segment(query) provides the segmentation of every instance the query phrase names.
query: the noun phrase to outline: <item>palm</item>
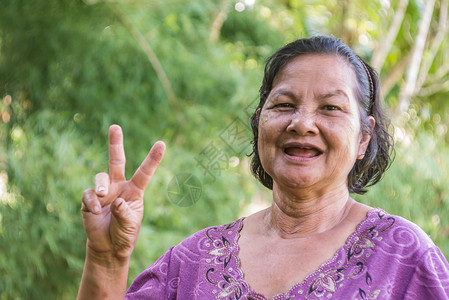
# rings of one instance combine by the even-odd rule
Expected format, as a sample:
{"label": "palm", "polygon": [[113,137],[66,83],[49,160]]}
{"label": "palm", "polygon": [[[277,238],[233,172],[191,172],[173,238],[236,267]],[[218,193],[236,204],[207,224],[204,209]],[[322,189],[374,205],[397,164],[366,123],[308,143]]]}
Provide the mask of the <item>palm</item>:
{"label": "palm", "polygon": [[98,253],[111,253],[118,257],[129,257],[136,243],[143,214],[143,196],[146,185],[148,184],[162,157],[165,149],[163,143],[157,143],[152,149],[132,178],[128,181],[124,177],[125,157],[123,149],[123,137],[119,126],[111,126],[109,138],[109,176],[104,174],[103,179],[104,183],[107,187],[107,193],[101,196],[95,195],[101,205],[101,211],[97,214],[92,212],[89,208],[89,202],[84,200],[84,198],[88,198],[88,193],[92,194],[93,190],[86,191],[83,197],[84,202],[87,202],[83,206],[83,221],[88,240],[88,247],[92,250]]}

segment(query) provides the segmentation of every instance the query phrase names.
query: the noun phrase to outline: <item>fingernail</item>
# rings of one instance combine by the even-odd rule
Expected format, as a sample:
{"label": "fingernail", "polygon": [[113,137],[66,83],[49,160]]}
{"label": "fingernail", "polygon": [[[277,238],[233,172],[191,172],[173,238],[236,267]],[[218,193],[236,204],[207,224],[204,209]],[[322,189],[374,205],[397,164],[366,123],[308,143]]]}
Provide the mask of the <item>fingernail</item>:
{"label": "fingernail", "polygon": [[98,186],[97,189],[98,194],[99,193],[105,191],[105,187],[103,186]]}
{"label": "fingernail", "polygon": [[101,210],[99,206],[95,206],[94,208],[93,206],[93,212],[94,214],[98,214]]}

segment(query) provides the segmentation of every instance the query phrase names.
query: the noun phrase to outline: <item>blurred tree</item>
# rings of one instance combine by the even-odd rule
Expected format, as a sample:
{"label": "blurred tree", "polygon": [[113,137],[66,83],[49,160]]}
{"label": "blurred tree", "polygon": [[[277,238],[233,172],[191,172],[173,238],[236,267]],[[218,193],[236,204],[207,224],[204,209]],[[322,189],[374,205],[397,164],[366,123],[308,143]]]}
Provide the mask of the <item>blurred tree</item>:
{"label": "blurred tree", "polygon": [[[94,173],[105,170],[107,159],[107,127],[112,123],[119,123],[124,127],[129,171],[135,169],[156,139],[165,139],[169,145],[166,159],[146,196],[146,215],[139,244],[134,255],[131,273],[132,278],[171,245],[203,227],[232,220],[238,216],[241,204],[254,192],[254,184],[241,179],[240,170],[246,168],[245,155],[249,153],[249,135],[246,108],[257,93],[248,97],[245,93],[254,83],[256,66],[246,67],[246,58],[236,56],[233,48],[222,44],[214,45],[209,41],[209,31],[217,7],[207,2],[198,3],[165,2],[120,4],[53,1],[13,1],[5,4],[0,13],[1,46],[0,73],[1,90],[5,100],[1,107],[3,119],[1,131],[2,145],[2,190],[0,206],[0,273],[4,274],[0,282],[0,299],[74,298],[82,266],[85,239],[79,212],[81,192],[91,183]],[[173,205],[167,197],[168,183],[181,172],[193,173],[200,181],[201,204],[186,208]],[[232,133],[224,130],[237,123],[245,146],[240,149],[230,149]],[[204,156],[211,146],[226,160]],[[232,156],[241,163],[230,169],[228,159]],[[206,121],[213,126],[203,126]]]}

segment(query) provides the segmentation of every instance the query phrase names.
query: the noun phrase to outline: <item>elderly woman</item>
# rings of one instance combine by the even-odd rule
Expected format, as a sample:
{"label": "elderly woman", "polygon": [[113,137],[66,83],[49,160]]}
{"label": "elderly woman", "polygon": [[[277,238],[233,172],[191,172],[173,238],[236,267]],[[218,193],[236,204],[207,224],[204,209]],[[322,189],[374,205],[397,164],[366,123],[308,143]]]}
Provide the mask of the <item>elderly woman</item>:
{"label": "elderly woman", "polygon": [[79,294],[80,299],[232,299],[449,299],[449,265],[440,251],[422,230],[408,220],[356,202],[349,193],[364,193],[367,187],[378,182],[389,164],[393,141],[387,130],[388,123],[381,107],[379,92],[379,81],[374,71],[344,43],[332,37],[320,36],[295,41],[280,49],[268,60],[260,93],[260,102],[251,120],[254,136],[253,173],[267,188],[272,189],[273,201],[271,207],[228,224],[204,229],[171,248],[135,280],[125,295],[130,255],[136,243],[143,212],[143,193],[164,153],[165,145],[158,141],[129,182],[124,177],[125,160],[121,130],[117,125],[110,128],[110,174],[100,173],[95,178],[95,188],[84,191],[82,210],[87,239],[86,261]]}

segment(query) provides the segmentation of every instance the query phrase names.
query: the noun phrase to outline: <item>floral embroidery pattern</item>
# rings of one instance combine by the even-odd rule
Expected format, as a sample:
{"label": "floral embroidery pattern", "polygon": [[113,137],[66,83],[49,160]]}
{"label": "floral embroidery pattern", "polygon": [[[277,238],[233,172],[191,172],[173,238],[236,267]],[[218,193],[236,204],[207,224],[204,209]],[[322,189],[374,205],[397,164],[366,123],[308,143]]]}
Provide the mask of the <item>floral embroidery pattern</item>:
{"label": "floral embroidery pattern", "polygon": [[[280,300],[300,298],[306,299],[329,298],[344,286],[346,281],[363,276],[361,281],[364,285],[359,287],[352,299],[361,299],[366,300],[377,299],[381,291],[372,289],[373,279],[368,271],[367,260],[372,254],[378,242],[382,241],[382,234],[391,228],[395,222],[395,218],[388,215],[383,210],[376,210],[369,213],[369,217],[359,225],[355,233],[349,237],[344,247],[339,250],[334,257],[308,276],[304,281],[294,286],[286,293],[275,296],[272,300]],[[208,257],[206,260],[207,264],[203,274],[208,283],[215,287],[213,292],[215,299],[235,300],[239,299],[268,300],[264,296],[252,291],[244,279],[243,274],[239,267],[238,250],[238,240],[243,218],[224,226],[208,228],[205,232]]]}
{"label": "floral embroidery pattern", "polygon": [[[359,229],[352,237],[348,239],[346,254],[346,259],[345,263],[338,267],[325,272],[320,272],[312,282],[309,287],[306,299],[310,298],[314,296],[320,298],[336,292],[339,283],[345,280],[358,277],[365,272],[365,281],[368,287],[371,287],[372,279],[367,270],[367,265],[365,257],[369,257],[376,246],[375,240],[380,235],[391,227],[394,223],[395,219],[391,217],[384,218],[386,214],[382,211],[377,211],[377,219],[371,220],[374,224],[363,231],[359,233]],[[368,294],[364,289],[360,287],[359,292],[361,299],[376,299],[380,292],[380,289]],[[326,278],[327,281],[322,280]]]}
{"label": "floral embroidery pattern", "polygon": [[377,299],[381,291],[379,290],[377,290],[371,291],[372,285],[372,279],[369,273],[367,272],[366,271],[365,281],[368,287],[367,291],[361,288],[359,288],[357,294],[353,299],[355,300],[359,300],[359,298],[365,300],[372,300]]}
{"label": "floral embroidery pattern", "polygon": [[208,263],[204,270],[204,275],[206,279],[211,285],[216,286],[215,295],[215,299],[227,299],[231,300],[238,299],[242,299],[243,295],[248,290],[248,286],[240,280],[244,276],[237,267],[236,257],[237,249],[237,241],[234,239],[239,236],[236,231],[240,231],[241,221],[243,220],[238,220],[225,226],[209,228],[205,233],[206,237],[206,248],[209,248],[208,253],[211,258],[207,259]]}

